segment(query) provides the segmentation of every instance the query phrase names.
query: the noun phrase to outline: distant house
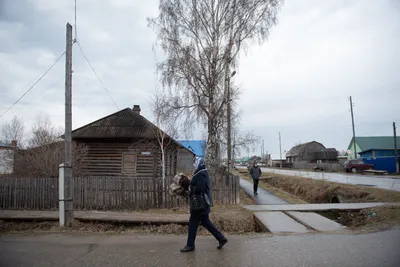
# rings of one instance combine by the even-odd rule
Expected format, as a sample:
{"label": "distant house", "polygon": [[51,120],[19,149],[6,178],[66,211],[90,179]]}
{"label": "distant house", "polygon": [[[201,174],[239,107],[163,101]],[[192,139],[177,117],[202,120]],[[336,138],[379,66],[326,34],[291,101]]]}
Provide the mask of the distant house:
{"label": "distant house", "polygon": [[204,159],[205,155],[206,145],[206,141],[204,140],[180,140],[176,141],[178,142],[183,146],[187,148],[187,149],[191,151],[197,156]]}
{"label": "distant house", "polygon": [[[162,131],[140,114],[140,106],[136,105],[132,109],[128,108],[124,109],[95,121],[77,129],[72,132],[72,139],[75,146],[80,148],[74,151],[74,159],[79,159],[79,174],[85,176],[105,176],[136,177],[147,178],[160,177],[162,172],[161,163],[161,151],[158,139]],[[166,134],[165,133],[164,139],[166,171],[166,175],[170,176],[174,175],[178,172],[188,172],[192,171],[192,161],[194,153]],[[19,156],[19,161],[18,171],[24,169],[23,156]],[[63,144],[59,142],[58,149],[63,151]],[[190,161],[190,169],[184,163]],[[182,160],[178,160],[178,155],[181,155]],[[57,164],[63,161],[61,157]],[[61,152],[56,155],[62,155]],[[22,155],[25,153],[18,153]]]}
{"label": "distant house", "polygon": [[17,141],[13,141],[9,144],[0,142],[0,174],[9,174],[13,172],[14,160],[14,154],[17,147]]}
{"label": "distant house", "polygon": [[326,162],[333,161],[337,160],[338,153],[336,149],[332,148],[327,148],[319,142],[313,141],[294,146],[286,154],[286,163],[306,162],[315,163],[318,161]]}
{"label": "distant house", "polygon": [[245,158],[241,159],[241,165],[243,166],[247,166],[249,164],[250,158],[251,157],[243,157]]}
{"label": "distant house", "polygon": [[289,167],[291,166],[287,164],[286,159],[272,159],[272,157],[269,163],[269,166],[272,167],[280,167],[282,163],[282,167]]}
{"label": "distant house", "polygon": [[[372,136],[370,137],[355,137],[356,143],[356,150],[357,154],[359,154],[363,157],[370,157],[374,158],[385,157],[395,157],[394,146],[394,136]],[[347,155],[349,159],[355,158],[355,152],[353,138],[352,138],[348,147],[347,151]],[[397,145],[400,150],[400,137],[397,137]]]}

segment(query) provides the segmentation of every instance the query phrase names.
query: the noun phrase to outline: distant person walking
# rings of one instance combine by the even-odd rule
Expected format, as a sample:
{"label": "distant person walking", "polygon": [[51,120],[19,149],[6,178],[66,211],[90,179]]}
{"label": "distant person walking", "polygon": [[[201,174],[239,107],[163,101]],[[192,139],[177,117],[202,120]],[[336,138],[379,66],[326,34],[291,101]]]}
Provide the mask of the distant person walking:
{"label": "distant person walking", "polygon": [[[194,161],[194,174],[190,182],[190,193],[189,198],[191,202],[190,209],[190,217],[189,222],[188,237],[186,246],[180,252],[187,252],[195,250],[195,241],[198,228],[200,222],[219,242],[218,249],[221,249],[228,241],[224,235],[213,225],[209,218],[210,208],[210,179],[203,159],[196,157]],[[207,204],[204,205],[204,208],[198,209],[193,203],[193,196],[196,200],[201,198],[206,199]]]}
{"label": "distant person walking", "polygon": [[258,190],[259,176],[260,178],[262,171],[261,173],[261,168],[258,166],[256,162],[254,162],[252,167],[251,168],[249,173],[253,179],[254,187],[253,186],[254,195],[256,196],[258,195],[257,190]]}

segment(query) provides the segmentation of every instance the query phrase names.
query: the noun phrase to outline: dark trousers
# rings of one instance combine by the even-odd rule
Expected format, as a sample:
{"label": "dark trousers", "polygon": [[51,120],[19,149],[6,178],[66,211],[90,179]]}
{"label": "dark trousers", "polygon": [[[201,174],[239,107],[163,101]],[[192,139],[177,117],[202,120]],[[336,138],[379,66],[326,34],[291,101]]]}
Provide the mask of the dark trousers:
{"label": "dark trousers", "polygon": [[195,241],[198,228],[200,221],[202,225],[202,226],[206,228],[218,241],[220,241],[225,239],[224,235],[213,225],[209,218],[209,213],[195,212],[191,212],[189,223],[187,246],[192,247],[196,246],[195,245]]}
{"label": "dark trousers", "polygon": [[257,192],[258,188],[259,179],[253,179],[253,184],[254,182],[253,188],[254,192]]}

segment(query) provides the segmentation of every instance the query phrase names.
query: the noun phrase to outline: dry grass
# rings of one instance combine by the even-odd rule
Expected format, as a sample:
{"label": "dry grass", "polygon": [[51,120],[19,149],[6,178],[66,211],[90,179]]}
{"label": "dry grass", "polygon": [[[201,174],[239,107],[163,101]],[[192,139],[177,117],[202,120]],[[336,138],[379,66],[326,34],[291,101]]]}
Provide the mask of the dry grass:
{"label": "dry grass", "polygon": [[281,175],[273,174],[269,173],[270,179],[267,180],[267,183],[272,186],[276,187],[300,198],[309,203],[330,203],[331,198],[336,195],[340,195],[346,202],[358,203],[365,202],[400,202],[400,192],[399,192],[376,188],[372,188],[361,186],[344,184],[326,181],[316,180],[305,178]]}
{"label": "dry grass", "polygon": [[248,174],[248,171],[245,169],[236,169],[235,171],[239,173],[240,174]]}
{"label": "dry grass", "polygon": [[[333,196],[340,195],[345,202],[359,203],[366,202],[400,202],[400,192],[393,191],[376,188],[372,188],[354,185],[350,185],[318,180],[307,178],[296,177],[267,173],[271,178],[266,181],[270,187],[278,188],[287,192],[309,203],[330,203]],[[351,228],[375,230],[400,225],[400,207],[396,206],[392,207],[379,207],[357,211],[334,212],[336,218],[342,224]],[[376,216],[370,216],[371,212],[375,212]]]}
{"label": "dry grass", "polygon": [[189,214],[190,212],[188,207],[175,207],[177,208],[167,209],[156,209],[140,210],[140,213],[144,213],[144,214],[148,213],[153,214]]}
{"label": "dry grass", "polygon": [[[261,179],[258,186],[270,192],[280,198],[283,199],[292,204],[303,204],[307,203],[300,198],[282,190],[267,183],[267,180],[261,180],[265,177],[261,175]],[[240,176],[250,182],[253,182],[249,175],[248,174],[244,175],[243,174]],[[250,204],[248,205],[252,205],[254,204]]]}
{"label": "dry grass", "polygon": [[[133,233],[175,234],[187,234],[187,225],[170,224],[160,225],[149,225],[147,224],[137,225],[125,223],[111,223],[81,222],[76,220],[73,226],[63,228],[59,227],[58,222],[27,222],[5,221],[0,221],[0,233],[12,233],[16,232],[33,233],[63,232],[76,233],[103,233],[110,234]],[[256,231],[257,227],[252,214],[248,211],[237,205],[227,205],[225,206],[216,206],[212,208],[210,218],[215,225],[225,233],[236,234],[252,233]],[[180,213],[189,213],[188,209],[179,209],[175,210],[169,210],[169,214]],[[200,227],[199,234],[204,235],[209,234],[206,230]],[[155,209],[149,212],[157,213]],[[161,212],[167,213],[168,209]]]}
{"label": "dry grass", "polygon": [[252,213],[245,209],[240,206],[234,205],[228,205],[224,206],[219,206],[213,207],[210,217],[211,221],[220,229],[225,232],[232,234],[240,234],[253,232],[257,231],[257,226]]}
{"label": "dry grass", "polygon": [[388,206],[386,207],[378,207],[366,209],[361,210],[357,212],[339,212],[339,222],[353,229],[357,229],[362,228],[365,230],[377,230],[390,228],[397,225],[400,225],[400,206]]}
{"label": "dry grass", "polygon": [[[366,202],[400,202],[400,192],[393,191],[376,188],[372,188],[354,185],[350,185],[298,177],[288,176],[271,173],[263,173],[259,185],[260,187],[293,204],[310,203],[330,203],[333,196],[340,195],[343,200],[347,202],[357,203]],[[342,224],[352,229],[363,230],[378,230],[400,225],[400,206],[391,206],[387,207],[379,207],[357,211],[334,211],[320,214],[336,220]],[[246,170],[239,170],[241,177],[247,180],[252,181]],[[268,179],[263,180],[264,177]]]}
{"label": "dry grass", "polygon": [[243,189],[240,189],[240,204],[245,205],[256,205],[256,201],[249,196]]}

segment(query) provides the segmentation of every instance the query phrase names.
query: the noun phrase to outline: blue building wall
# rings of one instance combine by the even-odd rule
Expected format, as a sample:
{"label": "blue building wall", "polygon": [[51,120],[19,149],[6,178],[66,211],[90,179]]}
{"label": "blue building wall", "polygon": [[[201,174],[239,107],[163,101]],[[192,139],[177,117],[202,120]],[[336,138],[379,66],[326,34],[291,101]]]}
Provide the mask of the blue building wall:
{"label": "blue building wall", "polygon": [[362,157],[363,161],[368,164],[374,164],[376,170],[381,170],[386,171],[389,173],[395,173],[396,171],[396,163],[394,155],[393,157],[382,157],[378,158],[366,157]]}
{"label": "blue building wall", "polygon": [[370,150],[363,152],[359,153],[361,157],[369,158],[374,157],[374,158],[385,157],[393,157],[395,156],[395,152],[393,148],[393,150],[382,150],[376,149],[378,150],[372,149],[374,150]]}
{"label": "blue building wall", "polygon": [[370,151],[366,151],[366,152],[359,153],[362,158],[372,158],[373,156],[373,152],[371,149]]}

